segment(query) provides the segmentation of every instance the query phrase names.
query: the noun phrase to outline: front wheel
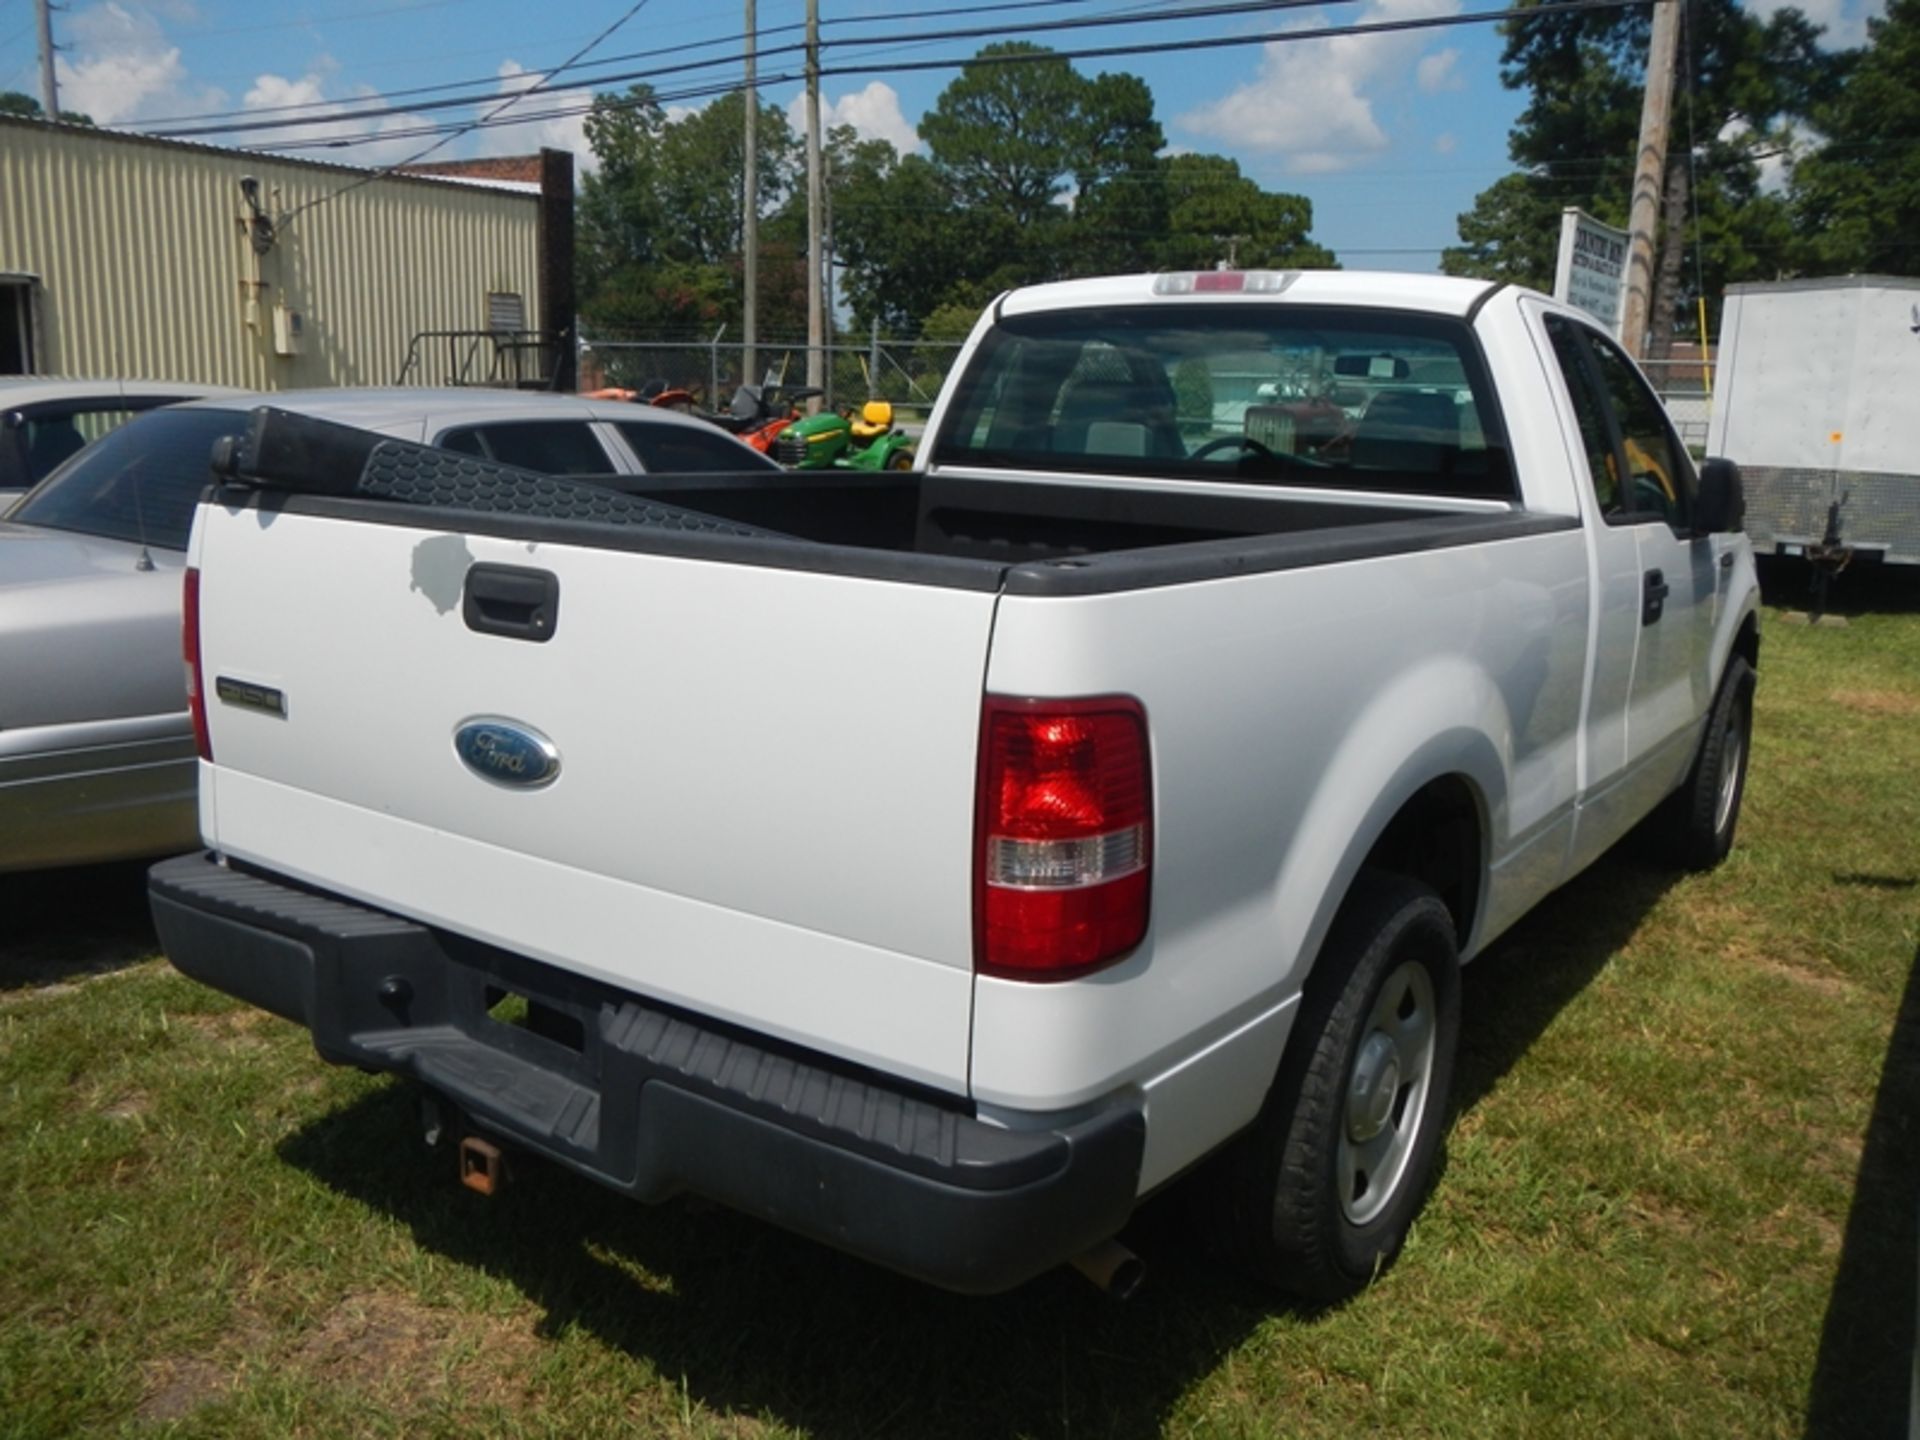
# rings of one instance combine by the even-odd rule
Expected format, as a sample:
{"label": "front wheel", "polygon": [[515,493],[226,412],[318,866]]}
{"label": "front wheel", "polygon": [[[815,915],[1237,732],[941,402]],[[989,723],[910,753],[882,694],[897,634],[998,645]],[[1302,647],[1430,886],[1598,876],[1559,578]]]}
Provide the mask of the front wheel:
{"label": "front wheel", "polygon": [[1745,657],[1737,654],[1729,660],[1694,764],[1680,788],[1655,813],[1654,823],[1673,863],[1687,870],[1708,870],[1719,864],[1731,850],[1742,801],[1751,743],[1753,698],[1757,674]]}
{"label": "front wheel", "polygon": [[1356,882],[1316,964],[1272,1089],[1255,1126],[1235,1143],[1220,1177],[1226,1245],[1244,1262],[1276,1287],[1314,1300],[1335,1301],[1356,1294],[1395,1259],[1425,1199],[1447,1113],[1458,1030],[1458,965],[1452,916],[1425,886],[1396,876],[1366,871]]}

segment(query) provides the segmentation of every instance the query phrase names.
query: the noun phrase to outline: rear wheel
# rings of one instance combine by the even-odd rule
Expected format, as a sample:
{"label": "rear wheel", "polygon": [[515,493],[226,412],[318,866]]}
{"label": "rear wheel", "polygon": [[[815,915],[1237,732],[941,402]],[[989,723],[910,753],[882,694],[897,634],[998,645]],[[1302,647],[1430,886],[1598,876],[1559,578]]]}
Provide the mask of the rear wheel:
{"label": "rear wheel", "polygon": [[915,457],[911,450],[901,450],[889,457],[886,466],[889,471],[904,472],[914,469]]}
{"label": "rear wheel", "polygon": [[1317,962],[1272,1090],[1255,1126],[1233,1145],[1220,1178],[1226,1244],[1241,1260],[1277,1287],[1315,1300],[1340,1300],[1362,1289],[1398,1255],[1426,1196],[1447,1112],[1458,1029],[1458,966],[1452,917],[1431,890],[1396,876],[1367,871],[1357,880]]}

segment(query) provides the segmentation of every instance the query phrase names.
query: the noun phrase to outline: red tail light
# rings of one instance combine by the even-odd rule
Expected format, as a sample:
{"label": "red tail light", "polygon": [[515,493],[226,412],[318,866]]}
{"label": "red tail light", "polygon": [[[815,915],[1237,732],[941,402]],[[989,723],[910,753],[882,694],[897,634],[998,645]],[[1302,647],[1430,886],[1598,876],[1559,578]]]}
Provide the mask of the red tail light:
{"label": "red tail light", "polygon": [[1069,979],[1117,958],[1137,945],[1146,932],[1150,894],[1152,799],[1145,715],[1138,701],[1128,697],[1032,701],[989,696],[985,702],[979,775],[975,904],[976,967],[983,973],[1028,980]]}
{"label": "red tail light", "polygon": [[198,755],[203,760],[212,761],[200,652],[200,571],[190,566],[184,571],[182,621],[182,647],[187,695]]}

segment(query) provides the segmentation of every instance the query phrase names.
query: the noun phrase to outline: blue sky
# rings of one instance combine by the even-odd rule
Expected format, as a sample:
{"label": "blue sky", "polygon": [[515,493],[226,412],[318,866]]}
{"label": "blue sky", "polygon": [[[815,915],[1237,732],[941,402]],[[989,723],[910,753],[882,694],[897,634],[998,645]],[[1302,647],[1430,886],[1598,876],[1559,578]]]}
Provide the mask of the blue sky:
{"label": "blue sky", "polygon": [[[1507,172],[1506,135],[1523,98],[1499,84],[1499,36],[1493,25],[1469,24],[1406,32],[1079,61],[1082,71],[1129,70],[1149,83],[1170,148],[1228,154],[1265,187],[1305,194],[1314,204],[1314,236],[1350,266],[1431,271],[1476,193]],[[468,80],[506,93],[529,82],[515,78],[559,64],[628,10],[631,0],[536,4],[520,0],[313,0],[293,5],[206,0],[77,0],[55,12],[62,104],[136,130],[165,118],[299,104],[351,107],[357,96]],[[1122,0],[1066,0],[1061,6],[922,19],[901,18],[908,12],[956,7],[941,0],[902,0],[884,9],[865,0],[820,0],[826,67],[859,63],[872,73],[828,78],[823,88],[829,117],[912,149],[914,125],[954,72],[900,70],[900,62],[971,55],[985,40],[906,43],[900,37],[924,30],[1003,24],[1002,39],[1029,38],[1063,49],[1232,36],[1495,10],[1504,0],[1369,0],[1176,23],[1163,19],[1174,6]],[[661,48],[716,42],[654,63],[674,63],[736,53],[745,6],[693,0],[652,0],[594,50],[582,74],[643,68]],[[0,89],[39,90],[33,0],[0,0]],[[440,151],[442,156],[524,152],[545,144],[586,150],[576,117],[475,132]],[[1858,43],[1880,0],[1814,0],[1802,5],[1837,44]],[[404,159],[432,140],[400,138],[303,154],[371,166]],[[1148,17],[1123,27],[1030,36],[1019,27],[1028,20],[1128,13]],[[333,136],[398,131],[447,114],[333,121]],[[758,0],[761,31],[803,21],[804,0]],[[654,82],[662,88],[738,77],[738,65]],[[799,108],[798,85],[765,84],[766,101]],[[544,95],[521,100],[516,110],[557,109],[564,103]],[[792,56],[767,56],[761,74],[798,68]],[[798,39],[796,30],[763,40],[768,48]],[[634,56],[594,71],[590,61]]]}

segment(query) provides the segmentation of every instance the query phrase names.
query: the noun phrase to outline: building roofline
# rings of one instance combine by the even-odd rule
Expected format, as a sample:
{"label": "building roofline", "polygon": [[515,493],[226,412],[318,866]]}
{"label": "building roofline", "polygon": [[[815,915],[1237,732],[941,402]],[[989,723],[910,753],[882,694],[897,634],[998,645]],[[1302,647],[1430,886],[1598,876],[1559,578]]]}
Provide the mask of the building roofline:
{"label": "building roofline", "polygon": [[[54,130],[70,136],[94,139],[107,142],[223,157],[253,163],[271,163],[365,180],[371,177],[403,184],[433,185],[445,189],[450,178],[407,171],[384,172],[381,167],[363,167],[282,154],[179,140],[98,126],[49,121],[38,117],[0,115],[0,134],[10,129]],[[482,187],[519,198],[534,198],[523,186],[469,180],[462,188]]]}

